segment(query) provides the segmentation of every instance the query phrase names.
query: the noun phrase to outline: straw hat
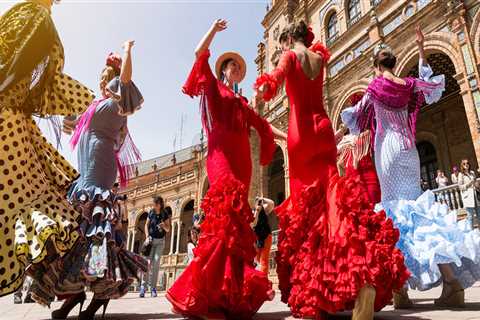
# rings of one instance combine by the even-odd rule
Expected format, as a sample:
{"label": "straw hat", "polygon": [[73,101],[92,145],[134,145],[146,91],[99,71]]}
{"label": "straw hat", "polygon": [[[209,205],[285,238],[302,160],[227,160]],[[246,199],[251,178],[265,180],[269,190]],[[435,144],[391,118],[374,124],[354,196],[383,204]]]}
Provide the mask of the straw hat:
{"label": "straw hat", "polygon": [[235,52],[226,52],[219,57],[216,62],[215,68],[217,79],[221,79],[222,72],[221,68],[224,61],[227,60],[232,59],[238,63],[240,70],[240,81],[241,81],[245,78],[246,72],[246,63],[243,57],[239,54]]}

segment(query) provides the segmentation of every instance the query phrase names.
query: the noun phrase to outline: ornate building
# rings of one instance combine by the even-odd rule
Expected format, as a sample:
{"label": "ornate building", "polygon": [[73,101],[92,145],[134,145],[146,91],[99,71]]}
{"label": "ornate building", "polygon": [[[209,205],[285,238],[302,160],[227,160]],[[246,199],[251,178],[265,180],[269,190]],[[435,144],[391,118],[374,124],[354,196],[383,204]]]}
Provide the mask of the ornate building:
{"label": "ornate building", "polygon": [[148,212],[153,208],[153,196],[161,196],[165,201],[166,209],[172,213],[172,227],[166,238],[166,244],[161,261],[161,270],[163,274],[160,278],[159,288],[164,289],[170,286],[186,266],[187,238],[188,229],[193,225],[193,215],[198,209],[197,205],[208,189],[204,163],[205,149],[203,143],[173,153],[158,157],[138,164],[136,170],[136,178],[132,179],[126,189],[121,192],[127,195],[127,208],[129,220],[127,243],[128,249],[138,253],[145,239],[145,224]]}

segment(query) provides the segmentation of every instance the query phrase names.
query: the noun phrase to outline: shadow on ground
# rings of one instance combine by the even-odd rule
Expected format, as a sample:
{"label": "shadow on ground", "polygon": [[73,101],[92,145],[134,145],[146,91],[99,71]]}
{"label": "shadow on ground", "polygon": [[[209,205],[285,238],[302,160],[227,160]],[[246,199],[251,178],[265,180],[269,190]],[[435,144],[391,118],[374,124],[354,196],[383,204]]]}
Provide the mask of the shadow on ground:
{"label": "shadow on ground", "polygon": [[[181,317],[177,315],[164,313],[152,314],[131,314],[127,313],[117,314],[111,313],[113,314],[106,314],[105,316],[105,320],[146,320],[169,319],[182,319]],[[66,319],[71,320],[75,320],[79,318],[75,315],[71,316],[70,316]],[[101,315],[97,313],[96,319],[101,319]],[[45,320],[51,320],[51,318],[46,318],[48,319],[42,319]]]}
{"label": "shadow on ground", "polygon": [[[403,320],[416,320],[425,319],[425,317],[421,317],[421,313],[441,310],[432,303],[428,303],[417,304],[420,302],[427,299],[415,299],[416,304],[414,309],[404,310],[386,311],[380,312],[375,315],[375,320],[392,320],[396,319]],[[136,314],[131,313],[113,314],[106,314],[105,320],[146,320],[169,319],[182,319],[180,316],[167,313],[156,313]],[[254,320],[283,320],[291,317],[291,313],[287,311],[283,311],[281,312],[266,312],[257,314],[254,318]],[[463,312],[480,311],[480,303],[467,303],[465,308],[449,309],[442,309],[445,310],[452,310],[459,313]],[[351,320],[351,313],[342,313],[337,315],[329,315],[326,320]],[[77,319],[77,316],[72,316],[67,319],[72,320]],[[50,320],[49,318],[42,320]],[[96,316],[98,320],[100,317]]]}

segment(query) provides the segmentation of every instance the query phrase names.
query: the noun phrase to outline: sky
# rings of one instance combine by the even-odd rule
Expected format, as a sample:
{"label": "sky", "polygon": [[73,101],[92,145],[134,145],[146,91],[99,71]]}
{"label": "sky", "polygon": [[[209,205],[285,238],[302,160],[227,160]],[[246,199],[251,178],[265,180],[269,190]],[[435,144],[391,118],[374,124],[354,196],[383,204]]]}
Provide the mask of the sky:
{"label": "sky", "polygon": [[[107,54],[111,52],[122,52],[121,46],[125,40],[132,39],[136,42],[133,51],[133,79],[144,96],[145,102],[142,109],[129,118],[129,129],[145,160],[174,151],[174,140],[176,140],[176,150],[189,146],[198,138],[201,127],[197,100],[181,94],[181,88],[193,64],[195,47],[216,18],[224,18],[230,22],[227,30],[218,34],[211,47],[212,55],[210,62],[213,69],[216,58],[225,51],[239,51],[248,63],[247,76],[241,85],[245,96],[251,96],[252,86],[256,76],[255,61],[258,43],[263,39],[263,29],[261,22],[266,12],[267,0],[191,0],[187,1],[181,0],[62,0],[60,4],[53,7],[52,15],[64,46],[66,59],[64,72],[86,85],[97,93],[100,73],[104,65]],[[76,153],[71,151],[68,142],[68,137],[64,136],[60,152],[76,167]],[[0,10],[2,14],[17,1],[0,0]],[[42,131],[53,142],[53,135],[45,124],[41,124]],[[184,120],[183,134],[179,135],[182,116]]]}

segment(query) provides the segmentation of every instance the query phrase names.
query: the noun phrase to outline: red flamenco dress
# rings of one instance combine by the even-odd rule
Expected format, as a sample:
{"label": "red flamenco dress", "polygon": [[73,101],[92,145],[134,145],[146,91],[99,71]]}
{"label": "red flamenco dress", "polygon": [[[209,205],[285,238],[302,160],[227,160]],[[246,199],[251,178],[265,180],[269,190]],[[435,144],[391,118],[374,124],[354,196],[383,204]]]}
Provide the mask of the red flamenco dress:
{"label": "red flamenco dress", "polygon": [[352,177],[358,175],[367,191],[370,202],[375,205],[381,201],[381,190],[374,162],[373,161],[371,153],[371,134],[368,129],[359,135],[346,135],[337,146],[338,150],[338,154],[337,161],[339,165],[345,169],[345,175]]}
{"label": "red flamenco dress", "polygon": [[[392,291],[401,289],[409,275],[405,266],[402,253],[394,247],[400,235],[383,211],[376,213],[358,176],[339,176],[336,164],[337,150],[332,125],[323,107],[323,69],[315,79],[308,79],[295,52],[287,51],[282,56],[278,67],[270,74],[264,74],[256,81],[256,87],[266,84],[265,100],[271,99],[286,79],[286,89],[291,109],[289,121],[288,140],[289,165],[291,196],[276,210],[279,217],[280,229],[277,259],[277,271],[283,302],[288,303],[295,317],[323,319],[326,313],[334,313],[353,308],[360,290],[368,284],[376,289],[375,309],[380,310],[392,300]],[[323,56],[324,65],[328,60],[329,52],[322,44],[316,43],[309,49]]]}
{"label": "red flamenco dress", "polygon": [[201,205],[205,215],[205,220],[202,224],[200,238],[195,253],[195,258],[168,291],[167,298],[173,304],[175,311],[185,316],[225,317],[229,319],[250,319],[272,294],[272,286],[266,275],[254,268],[254,258],[256,254],[254,246],[255,236],[250,224],[254,220],[248,201],[248,192],[252,170],[249,138],[250,128],[254,127],[260,136],[262,152],[261,162],[264,166],[271,161],[275,148],[271,126],[249,107],[245,98],[239,96],[215,78],[208,63],[210,53],[207,51],[198,57],[183,89],[183,93],[193,96],[201,95],[201,109],[203,125],[208,135],[207,173],[211,186]]}

